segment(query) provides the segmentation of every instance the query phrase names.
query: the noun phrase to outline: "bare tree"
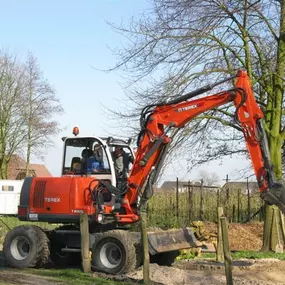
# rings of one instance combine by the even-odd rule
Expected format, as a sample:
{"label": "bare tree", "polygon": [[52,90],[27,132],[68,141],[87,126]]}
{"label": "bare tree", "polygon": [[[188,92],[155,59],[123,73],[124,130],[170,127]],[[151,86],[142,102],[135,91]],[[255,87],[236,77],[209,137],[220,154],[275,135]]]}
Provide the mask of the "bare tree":
{"label": "bare tree", "polygon": [[28,174],[31,154],[33,153],[39,156],[42,156],[43,151],[52,145],[52,136],[60,130],[58,122],[52,118],[54,116],[60,114],[63,110],[59,103],[52,88],[44,78],[39,68],[36,58],[31,54],[28,55],[26,62],[23,62],[9,52],[0,51],[0,148],[0,179],[7,179],[8,175],[8,165],[13,154],[18,153],[26,153],[26,175]]}
{"label": "bare tree", "polygon": [[7,52],[0,51],[0,134],[0,179],[7,179],[8,173],[8,167],[12,154],[16,152],[25,139],[26,137],[25,118],[21,115],[22,113],[24,98],[23,94],[25,85],[25,72],[22,65],[19,62],[16,57],[11,55]]}
{"label": "bare tree", "polygon": [[55,94],[54,90],[43,76],[35,56],[29,53],[25,66],[26,86],[25,92],[26,102],[23,115],[26,119],[27,136],[26,143],[26,170],[25,168],[26,175],[28,175],[31,155],[33,153],[39,156],[42,156],[43,150],[52,145],[51,137],[60,131],[59,124],[56,120],[53,120],[53,116],[63,113],[63,109],[59,103],[59,101]]}
{"label": "bare tree", "polygon": [[217,185],[217,184],[220,180],[220,179],[217,173],[213,172],[210,173],[205,170],[200,170],[199,173],[198,177],[201,181],[202,178],[205,186],[212,186]]}

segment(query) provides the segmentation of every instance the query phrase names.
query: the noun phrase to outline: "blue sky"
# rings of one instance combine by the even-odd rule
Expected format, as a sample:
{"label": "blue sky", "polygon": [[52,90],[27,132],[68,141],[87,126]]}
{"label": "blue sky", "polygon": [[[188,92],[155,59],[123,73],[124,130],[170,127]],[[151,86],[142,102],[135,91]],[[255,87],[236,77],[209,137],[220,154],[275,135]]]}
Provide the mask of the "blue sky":
{"label": "blue sky", "polygon": [[[57,95],[60,100],[65,112],[59,119],[61,126],[67,128],[60,135],[54,138],[55,147],[49,150],[45,159],[45,164],[53,175],[60,175],[62,149],[61,136],[70,135],[74,125],[79,126],[81,135],[92,135],[103,136],[108,135],[111,123],[102,105],[115,109],[124,94],[121,86],[122,80],[118,74],[101,72],[93,68],[106,69],[114,65],[117,60],[108,47],[116,48],[123,44],[125,39],[114,31],[106,22],[118,24],[122,22],[127,24],[132,16],[136,17],[148,7],[149,3],[145,0],[76,0],[34,0],[18,1],[12,0],[6,1],[0,0],[1,8],[0,24],[1,28],[1,48],[7,49],[24,56],[29,50],[37,57],[44,75],[56,90]],[[214,171],[222,178],[233,171],[233,162],[226,160],[221,167],[217,163],[204,166],[200,168],[210,172]],[[175,179],[176,175],[184,179],[196,178],[198,170],[193,172],[191,176],[181,173],[181,167],[186,170],[186,166],[182,162],[178,172],[174,165],[170,166],[166,179]],[[235,166],[243,164],[242,160],[235,160]]]}

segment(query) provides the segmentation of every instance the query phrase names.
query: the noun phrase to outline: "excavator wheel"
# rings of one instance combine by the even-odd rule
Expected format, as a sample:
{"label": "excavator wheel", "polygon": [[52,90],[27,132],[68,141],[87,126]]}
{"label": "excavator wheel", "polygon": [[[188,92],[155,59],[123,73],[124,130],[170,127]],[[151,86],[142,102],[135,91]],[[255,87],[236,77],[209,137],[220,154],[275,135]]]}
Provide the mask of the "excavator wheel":
{"label": "excavator wheel", "polygon": [[139,248],[139,241],[132,234],[132,233],[121,230],[112,230],[101,234],[96,235],[94,244],[92,250],[92,267],[95,271],[99,271],[111,274],[115,274],[126,273],[131,271],[141,264],[141,256]]}
{"label": "excavator wheel", "polygon": [[7,235],[4,242],[3,249],[4,256],[6,260],[9,265],[15,268],[36,267],[40,267],[44,265],[48,260],[50,252],[49,245],[49,240],[47,236],[41,228],[34,226],[22,225],[24,226],[19,226],[11,230]]}
{"label": "excavator wheel", "polygon": [[[65,245],[58,241],[56,235],[52,234],[50,239],[51,241],[51,250],[50,257],[53,263],[58,266],[62,267],[73,266],[77,266],[81,264],[81,253],[79,252],[62,252],[61,249],[66,246]],[[77,226],[71,225],[64,225],[54,229],[57,230],[78,230]]]}
{"label": "excavator wheel", "polygon": [[166,252],[160,253],[159,253],[155,255],[150,255],[150,262],[153,263],[157,263],[158,265],[167,266],[171,266],[174,262],[176,258],[179,254],[179,251],[177,250],[173,251]]}

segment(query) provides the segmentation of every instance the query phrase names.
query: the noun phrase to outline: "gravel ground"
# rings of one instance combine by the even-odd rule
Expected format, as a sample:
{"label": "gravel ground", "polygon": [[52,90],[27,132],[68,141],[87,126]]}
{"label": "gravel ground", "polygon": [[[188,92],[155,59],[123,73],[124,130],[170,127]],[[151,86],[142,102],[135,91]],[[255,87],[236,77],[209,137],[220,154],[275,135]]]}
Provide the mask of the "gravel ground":
{"label": "gravel ground", "polygon": [[[189,284],[190,285],[205,285],[203,284],[219,285],[226,284],[226,278],[224,272],[224,268],[222,264],[218,265],[214,265],[214,263],[210,261],[198,261],[192,260],[188,262],[178,262],[175,267],[169,267],[159,266],[156,264],[151,264],[150,269],[150,276],[151,280],[167,285]],[[274,259],[262,259],[260,260],[241,260],[233,263],[233,283],[237,285],[245,284],[243,285],[278,285],[285,284],[285,262]],[[140,269],[128,275],[128,277],[136,279],[142,279],[143,274],[142,271],[142,267]],[[188,268],[196,268],[204,269],[202,270],[185,269]]]}

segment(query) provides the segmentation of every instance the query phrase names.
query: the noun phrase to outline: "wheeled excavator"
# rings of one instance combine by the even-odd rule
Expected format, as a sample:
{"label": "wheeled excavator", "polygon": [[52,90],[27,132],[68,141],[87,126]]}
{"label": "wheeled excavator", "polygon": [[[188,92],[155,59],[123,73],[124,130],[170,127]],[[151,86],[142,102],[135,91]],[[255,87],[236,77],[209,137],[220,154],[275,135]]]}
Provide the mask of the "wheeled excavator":
{"label": "wheeled excavator", "polygon": [[[141,245],[139,233],[131,231],[129,226],[139,222],[140,214],[153,194],[152,186],[157,178],[176,132],[190,121],[202,113],[229,103],[234,103],[236,121],[243,134],[259,187],[261,198],[268,203],[276,205],[285,213],[285,202],[284,185],[275,181],[265,131],[263,125],[263,113],[255,100],[249,77],[245,71],[238,71],[236,75],[198,89],[174,99],[156,104],[146,106],[142,111],[140,121],[141,130],[138,136],[136,153],[133,164],[128,176],[120,177],[115,175],[113,151],[117,145],[128,150],[129,156],[134,156],[129,143],[111,138],[76,137],[79,129],[75,128],[74,137],[63,138],[64,146],[62,177],[26,177],[22,188],[18,210],[18,218],[22,221],[39,221],[62,224],[59,228],[50,231],[32,225],[20,226],[12,230],[7,234],[4,244],[4,254],[8,264],[18,268],[40,266],[50,257],[57,264],[80,260],[80,234],[78,225],[81,213],[87,213],[89,218],[90,246],[92,253],[92,267],[96,270],[114,274],[130,271],[141,263]],[[149,249],[151,257],[159,263],[174,261],[176,250],[195,246],[197,241],[189,228],[174,231],[148,232]],[[103,150],[103,167],[97,172],[84,166],[83,160],[88,158],[88,154],[98,142]],[[199,96],[211,90],[215,87],[230,80],[236,80],[234,88],[211,95]]]}

